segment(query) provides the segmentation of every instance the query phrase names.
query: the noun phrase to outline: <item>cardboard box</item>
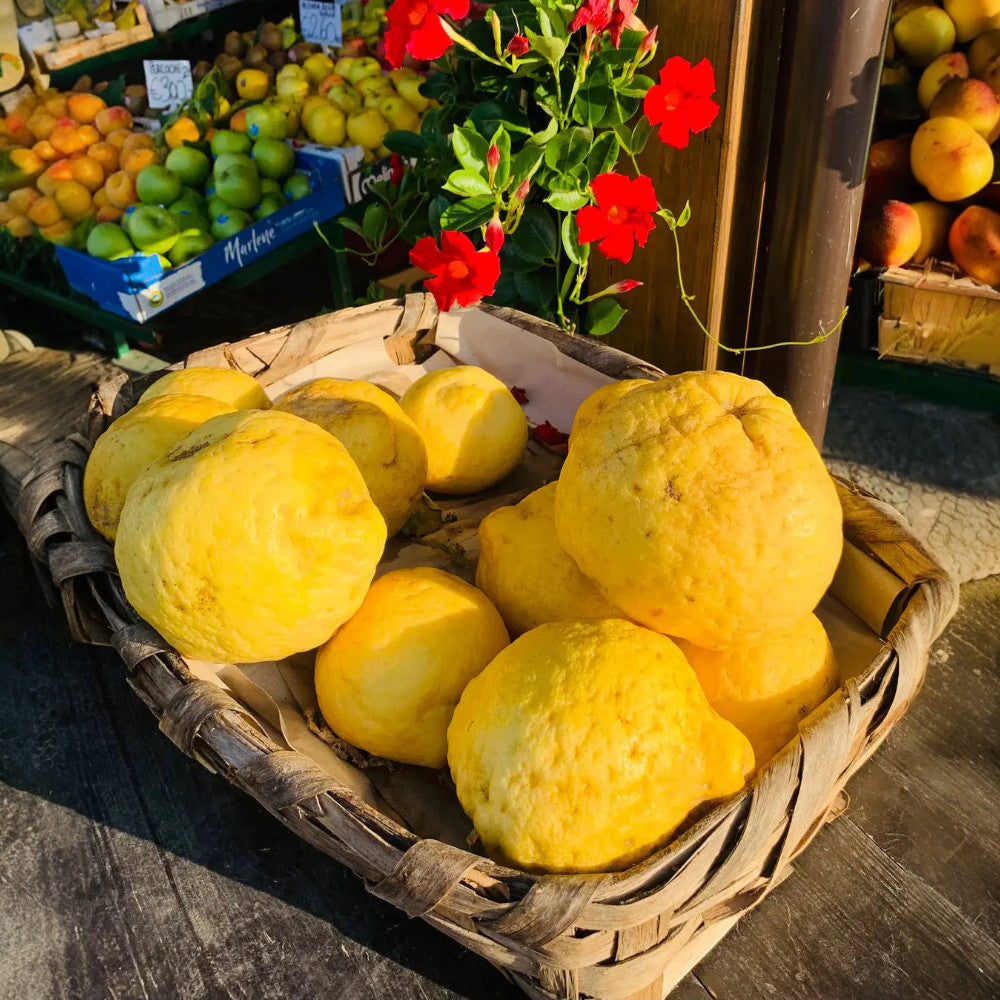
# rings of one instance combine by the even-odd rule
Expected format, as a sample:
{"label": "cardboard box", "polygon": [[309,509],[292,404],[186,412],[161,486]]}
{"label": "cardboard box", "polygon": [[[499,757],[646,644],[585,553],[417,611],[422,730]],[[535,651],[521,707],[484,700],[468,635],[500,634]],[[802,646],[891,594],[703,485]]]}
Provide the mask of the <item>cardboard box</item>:
{"label": "cardboard box", "polygon": [[210,248],[181,266],[164,270],[156,255],[139,254],[113,261],[106,261],[63,246],[56,247],[57,257],[71,286],[95,300],[101,308],[141,323],[147,322],[191,295],[239,270],[273,250],[342,212],[345,206],[341,172],[333,160],[299,149],[296,153],[296,168],[308,171],[313,187],[312,193]]}
{"label": "cardboard box", "polygon": [[307,152],[336,162],[341,173],[347,204],[356,204],[364,199],[373,184],[382,181],[388,181],[391,177],[391,157],[384,157],[370,164],[364,164],[364,150],[361,146],[341,147],[332,147],[292,140],[291,144],[295,149]]}
{"label": "cardboard box", "polygon": [[235,3],[239,0],[183,0],[179,3],[172,0],[141,0],[157,32],[166,33],[179,22],[197,17],[214,10]]}

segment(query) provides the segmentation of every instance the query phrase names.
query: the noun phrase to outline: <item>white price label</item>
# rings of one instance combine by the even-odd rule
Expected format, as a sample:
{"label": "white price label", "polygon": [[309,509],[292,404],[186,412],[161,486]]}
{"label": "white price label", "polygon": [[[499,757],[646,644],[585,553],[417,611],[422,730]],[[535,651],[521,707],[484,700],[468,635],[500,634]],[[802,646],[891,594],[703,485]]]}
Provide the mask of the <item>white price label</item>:
{"label": "white price label", "polygon": [[309,42],[331,46],[340,46],[342,43],[341,2],[323,2],[323,0],[300,0],[299,11],[302,37]]}
{"label": "white price label", "polygon": [[148,103],[151,108],[172,110],[192,97],[193,91],[191,65],[188,60],[143,60]]}

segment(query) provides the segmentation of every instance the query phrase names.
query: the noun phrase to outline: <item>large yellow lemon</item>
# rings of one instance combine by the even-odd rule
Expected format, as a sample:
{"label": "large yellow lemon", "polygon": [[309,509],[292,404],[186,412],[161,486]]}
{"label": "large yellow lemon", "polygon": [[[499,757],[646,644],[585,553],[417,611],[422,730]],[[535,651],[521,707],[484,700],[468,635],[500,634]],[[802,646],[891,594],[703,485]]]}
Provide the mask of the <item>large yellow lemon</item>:
{"label": "large yellow lemon", "polygon": [[789,405],[758,382],[723,372],[695,372],[665,378],[638,388],[611,405],[578,434],[564,464],[556,493],[555,521],[560,542],[579,567],[626,616],[665,634],[681,636],[707,648],[719,648],[793,626],[816,606],[834,574],[842,547],[842,515],[835,487],[813,443],[797,421]]}
{"label": "large yellow lemon", "polygon": [[678,644],[690,662],[712,707],[750,739],[758,766],[762,766],[795,736],[799,722],[830,695],[839,685],[839,674],[832,647],[821,623],[814,614],[809,614],[791,629],[723,650],[711,651],[678,639]]}
{"label": "large yellow lemon", "polygon": [[426,444],[429,465],[427,488],[441,493],[462,495],[484,490],[510,473],[518,463],[527,443],[528,429],[526,417],[507,387],[485,370],[471,366],[456,366],[427,373],[415,382],[401,398],[400,405],[417,426]]}
{"label": "large yellow lemon", "polygon": [[268,409],[271,403],[261,386],[253,377],[245,373],[227,368],[204,366],[194,366],[167,372],[149,387],[141,396],[139,402],[143,402],[169,394],[186,394],[207,396],[224,402],[234,409]]}
{"label": "large yellow lemon", "polygon": [[437,768],[446,763],[446,733],[454,708],[467,683],[508,644],[508,636],[499,613],[480,591],[455,576],[436,569],[418,568],[394,571],[374,581],[359,611],[321,648],[317,656],[315,678],[318,702],[325,721],[339,736],[370,753],[398,761]]}
{"label": "large yellow lemon", "polygon": [[519,634],[546,622],[587,618],[623,617],[621,611],[609,603],[560,546],[555,530],[554,507],[556,484],[552,483],[530,494],[517,505],[499,508],[484,518],[479,527],[480,555],[476,573],[476,585],[494,602],[511,632]]}
{"label": "large yellow lemon", "polygon": [[711,709],[684,655],[669,638],[619,619],[546,623],[518,638],[469,683],[457,706],[448,733],[448,761],[459,799],[489,853],[521,868],[559,872],[595,872],[625,868],[665,843],[692,811],[707,801],[738,793],[755,764],[748,739]]}
{"label": "large yellow lemon", "polygon": [[84,502],[90,522],[108,541],[114,541],[122,507],[129,490],[138,477],[150,466],[161,461],[174,446],[208,419],[233,410],[232,406],[204,396],[184,395],[171,395],[140,403],[114,421],[98,439],[88,459],[84,477]]}
{"label": "large yellow lemon", "polygon": [[610,405],[640,386],[651,384],[651,380],[643,379],[624,379],[603,386],[594,392],[583,401],[577,410],[569,437],[569,445],[583,428],[599,415]]}
{"label": "large yellow lemon", "polygon": [[125,500],[115,545],[115,555],[125,593],[135,609],[184,655],[213,662],[248,662],[281,658],[320,645],[361,605],[387,538],[383,519],[370,499],[360,473],[341,443],[316,425],[281,411],[242,410],[210,419],[176,446],[161,465],[136,481]]}
{"label": "large yellow lemon", "polygon": [[386,392],[368,382],[320,378],[291,390],[281,398],[278,407],[317,424],[340,440],[358,466],[374,502],[386,520],[389,536],[396,534],[419,504],[427,474],[427,455],[420,433],[395,400]]}

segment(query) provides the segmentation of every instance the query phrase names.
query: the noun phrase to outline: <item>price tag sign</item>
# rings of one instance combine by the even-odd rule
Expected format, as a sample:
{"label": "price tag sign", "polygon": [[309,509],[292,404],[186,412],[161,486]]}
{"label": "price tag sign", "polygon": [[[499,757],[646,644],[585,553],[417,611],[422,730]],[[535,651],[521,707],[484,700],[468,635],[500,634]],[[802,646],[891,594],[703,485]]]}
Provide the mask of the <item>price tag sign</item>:
{"label": "price tag sign", "polygon": [[331,46],[340,46],[342,42],[341,2],[324,2],[324,0],[299,0],[299,12],[302,37],[309,42]]}
{"label": "price tag sign", "polygon": [[189,60],[143,60],[148,103],[151,108],[172,110],[192,97],[193,87],[191,66]]}

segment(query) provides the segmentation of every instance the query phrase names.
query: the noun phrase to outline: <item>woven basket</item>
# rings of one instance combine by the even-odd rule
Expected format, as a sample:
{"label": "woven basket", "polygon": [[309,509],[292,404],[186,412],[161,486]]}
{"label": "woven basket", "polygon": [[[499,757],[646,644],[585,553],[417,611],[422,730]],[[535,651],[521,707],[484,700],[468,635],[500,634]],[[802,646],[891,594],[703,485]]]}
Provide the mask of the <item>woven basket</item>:
{"label": "woven basket", "polygon": [[[749,788],[706,813],[667,847],[626,871],[609,875],[535,876],[506,868],[467,850],[419,835],[370,805],[303,754],[278,745],[249,709],[215,685],[194,677],[187,664],[132,610],[122,591],[110,548],[89,526],[82,501],[82,473],[90,446],[112,417],[128,409],[144,386],[122,377],[98,390],[84,432],[49,449],[22,483],[14,510],[34,556],[46,566],[61,594],[72,631],[79,641],[113,645],[124,662],[128,682],[159,719],[160,728],[185,752],[246,791],[296,833],[361,876],[372,893],[421,918],[498,966],[532,998],[660,998],[790,871],[790,863],[826,822],[845,807],[844,785],[901,717],[922,683],[930,645],[956,607],[957,587],[912,537],[896,512],[850,485],[838,483],[850,559],[898,583],[881,609],[858,610],[873,625],[871,661],[801,724],[799,736],[759,772]],[[390,358],[402,365],[433,350],[436,313],[430,301],[416,294],[402,301],[349,310],[192,355],[187,363],[233,365],[270,385],[340,348],[374,337],[384,341]],[[613,378],[658,374],[633,358],[510,310],[487,311],[555,345],[560,351]]]}

